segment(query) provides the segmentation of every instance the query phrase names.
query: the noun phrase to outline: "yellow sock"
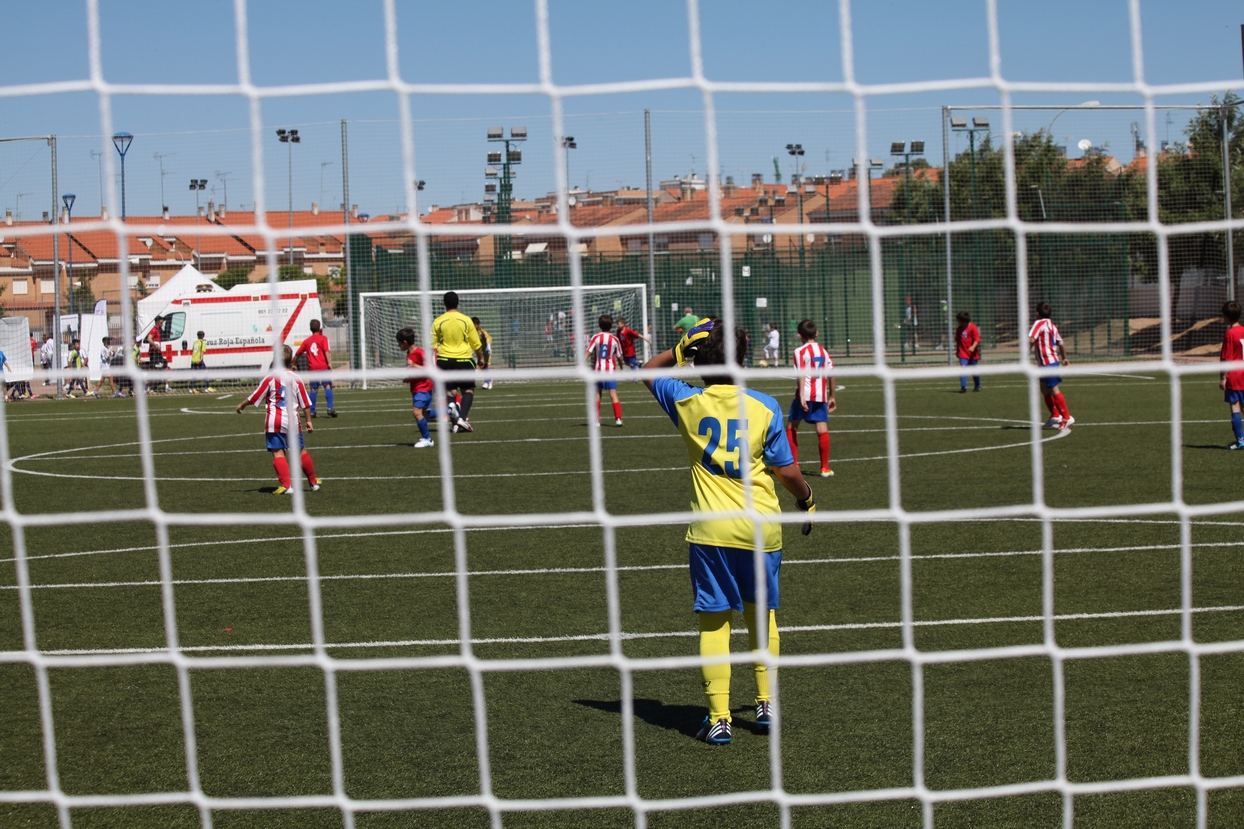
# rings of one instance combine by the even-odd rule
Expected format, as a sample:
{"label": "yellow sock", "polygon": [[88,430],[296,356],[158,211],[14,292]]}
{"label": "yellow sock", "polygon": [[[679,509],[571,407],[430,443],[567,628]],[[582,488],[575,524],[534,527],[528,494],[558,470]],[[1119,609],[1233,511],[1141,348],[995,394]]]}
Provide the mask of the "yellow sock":
{"label": "yellow sock", "polygon": [[[729,690],[731,674],[731,664],[727,662],[702,665],[703,686],[710,719],[714,722],[722,718],[730,720],[729,699]],[[700,631],[700,656],[705,657],[717,657],[728,655],[730,651],[731,610],[719,612],[701,612],[697,614]]]}
{"label": "yellow sock", "polygon": [[[757,662],[754,666],[755,679],[757,688],[756,703],[771,701],[769,668],[765,663]],[[744,614],[748,630],[749,648],[755,652],[759,647],[759,637],[757,627],[756,608],[754,604],[744,602]],[[768,623],[767,650],[772,656],[778,657],[780,649],[780,641],[775,612],[772,608],[768,612]]]}

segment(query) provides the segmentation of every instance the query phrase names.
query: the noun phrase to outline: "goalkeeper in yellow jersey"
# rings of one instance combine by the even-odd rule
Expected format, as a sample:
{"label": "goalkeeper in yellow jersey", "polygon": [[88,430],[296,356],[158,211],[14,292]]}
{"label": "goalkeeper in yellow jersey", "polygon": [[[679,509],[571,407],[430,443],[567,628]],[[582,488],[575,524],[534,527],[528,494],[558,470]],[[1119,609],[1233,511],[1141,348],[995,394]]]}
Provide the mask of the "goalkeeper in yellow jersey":
{"label": "goalkeeper in yellow jersey", "polygon": [[[663,377],[644,381],[679,430],[686,446],[691,467],[693,512],[740,512],[750,507],[762,515],[779,515],[781,511],[774,484],[774,478],[795,497],[798,508],[810,514],[802,532],[811,533],[812,493],[792,455],[783,430],[783,412],[777,401],[765,393],[737,387],[729,374],[713,375],[710,368],[726,363],[726,329],[721,319],[700,319],[675,346],[645,363],[644,370],[691,364],[700,369],[705,387],[693,386],[679,379]],[[733,517],[695,519],[688,530],[690,572],[700,633],[700,655],[706,658],[729,656],[731,617],[736,610],[744,614],[751,650],[766,649],[775,658],[780,651],[775,611],[779,604],[779,573],[782,555],[782,524],[760,522],[742,515]],[[731,742],[729,691],[731,667],[728,661],[702,665],[704,689],[709,711],[696,737],[715,746]],[[766,731],[775,717],[767,664],[755,663],[756,725]],[[761,631],[755,604],[757,591],[755,555],[761,555],[767,602],[767,631]],[[735,359],[741,365],[746,351],[746,333],[734,329]]]}

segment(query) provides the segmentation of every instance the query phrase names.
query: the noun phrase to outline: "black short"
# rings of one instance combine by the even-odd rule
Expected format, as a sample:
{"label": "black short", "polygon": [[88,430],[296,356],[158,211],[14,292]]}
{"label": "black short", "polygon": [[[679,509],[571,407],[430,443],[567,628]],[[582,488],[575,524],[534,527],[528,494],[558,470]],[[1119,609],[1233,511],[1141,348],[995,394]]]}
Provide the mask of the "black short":
{"label": "black short", "polygon": [[[437,367],[444,371],[453,371],[472,372],[471,377],[474,378],[475,364],[473,359],[464,359],[438,358],[436,362]],[[459,380],[447,378],[445,384],[447,390],[459,389],[465,391],[474,389],[475,383],[473,379],[467,380]]]}

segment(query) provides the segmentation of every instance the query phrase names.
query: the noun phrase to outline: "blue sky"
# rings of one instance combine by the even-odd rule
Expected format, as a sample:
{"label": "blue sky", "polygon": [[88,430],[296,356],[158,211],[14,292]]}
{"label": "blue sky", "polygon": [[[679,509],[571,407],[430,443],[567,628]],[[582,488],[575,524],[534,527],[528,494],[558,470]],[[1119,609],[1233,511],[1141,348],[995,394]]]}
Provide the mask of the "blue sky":
{"label": "blue sky", "polygon": [[[260,131],[252,133],[251,102],[242,95],[126,94],[104,99],[92,91],[14,93],[26,85],[90,80],[87,5],[73,0],[49,0],[6,7],[0,136],[58,135],[60,191],[78,194],[75,217],[98,215],[101,197],[116,205],[107,165],[116,161],[101,115],[136,136],[126,161],[128,213],[153,216],[163,204],[184,215],[196,209],[189,178],[208,178],[211,198],[237,209],[253,207],[261,188],[270,207],[285,209],[291,162],[294,205],[339,204],[342,195],[341,118],[349,121],[351,201],[374,215],[406,210],[399,99],[391,90],[265,98],[258,103]],[[518,197],[534,197],[554,188],[557,165],[551,98],[541,94],[429,94],[409,97],[416,177],[428,182],[419,207],[481,199],[488,125],[526,125],[530,132],[516,186]],[[448,3],[396,1],[399,72],[407,82],[432,85],[537,83],[539,76],[536,6],[523,0],[464,0]],[[240,76],[233,0],[99,0],[102,74],[110,83],[180,85],[235,84]],[[599,188],[644,185],[643,109],[653,110],[654,178],[706,171],[708,154],[701,92],[685,89],[564,97],[565,129],[579,144],[571,154],[571,184]],[[548,0],[552,80],[565,86],[687,77],[692,70],[687,5],[679,0]],[[825,0],[700,0],[699,11],[705,77],[713,81],[833,82],[844,80],[840,7]],[[383,3],[378,0],[251,0],[246,7],[251,80],[260,87],[384,79],[387,75]],[[990,72],[984,0],[869,0],[850,5],[855,80],[867,85],[981,78]],[[1012,81],[1106,84],[1132,81],[1131,34],[1126,0],[1000,2],[998,12],[1003,77]],[[720,173],[745,180],[757,171],[772,181],[774,157],[789,176],[785,143],[802,143],[807,174],[843,168],[858,154],[853,98],[823,93],[767,92],[715,94]],[[1243,87],[1240,30],[1244,9],[1225,0],[1141,0],[1145,81],[1154,84],[1211,84],[1220,89]],[[869,96],[865,154],[887,159],[890,141],[924,139],[935,164],[941,164],[941,106],[999,104],[995,88]],[[41,142],[0,143],[0,208],[35,220],[52,202],[49,149]],[[1052,133],[1072,148],[1084,138],[1127,160],[1132,156],[1131,121],[1144,122],[1141,112],[1098,111],[1059,114]],[[1135,94],[1083,91],[1016,94],[1015,104],[1141,104]],[[1016,130],[1046,127],[1058,111],[1016,113]],[[1186,114],[1174,113],[1170,125],[1159,115],[1156,140],[1179,140]],[[1157,103],[1186,104],[1209,101],[1211,91],[1163,96]],[[275,140],[276,127],[298,127],[304,141],[291,149]],[[255,175],[253,137],[262,153],[262,175]],[[964,141],[954,136],[949,150],[959,152]]]}

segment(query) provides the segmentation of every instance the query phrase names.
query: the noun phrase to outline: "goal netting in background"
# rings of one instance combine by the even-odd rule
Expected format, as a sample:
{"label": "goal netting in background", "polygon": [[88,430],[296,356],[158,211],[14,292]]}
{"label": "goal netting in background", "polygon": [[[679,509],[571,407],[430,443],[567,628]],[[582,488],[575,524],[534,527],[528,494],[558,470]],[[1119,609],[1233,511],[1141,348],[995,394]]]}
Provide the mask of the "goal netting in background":
{"label": "goal netting in background", "polygon": [[[1187,791],[1192,824],[1208,825],[1210,795],[1244,785],[1244,771],[1202,756],[1203,662],[1244,654],[1239,631],[1201,642],[1194,634],[1194,539],[1200,520],[1244,512],[1228,477],[1214,496],[1188,499],[1184,387],[1218,368],[1175,359],[1208,355],[1213,309],[1236,288],[1233,230],[1238,222],[1214,194],[1230,195],[1232,166],[1176,146],[1154,153],[1161,130],[1160,96],[1185,91],[1153,87],[1139,74],[1107,91],[1128,90],[1143,108],[1088,116],[1137,123],[1149,153],[1113,166],[1102,143],[1069,160],[1052,128],[1062,112],[1033,115],[1014,100],[1031,89],[995,73],[979,78],[911,83],[946,100],[985,87],[1002,99],[1001,109],[940,106],[916,112],[869,108],[904,86],[862,84],[848,71],[849,81],[721,83],[704,70],[702,20],[715,5],[687,2],[690,73],[587,87],[554,73],[552,44],[556,36],[548,0],[534,0],[540,84],[459,83],[453,66],[413,81],[398,30],[421,25],[402,5],[385,0],[388,74],[377,80],[262,86],[239,56],[239,78],[228,84],[118,83],[93,61],[87,89],[102,97],[100,135],[111,135],[120,97],[233,96],[249,107],[251,126],[228,137],[249,152],[254,211],[213,209],[213,223],[183,222],[202,234],[194,261],[266,267],[265,279],[288,278],[279,260],[344,254],[345,270],[315,275],[348,321],[354,364],[335,373],[340,401],[350,381],[397,383],[406,375],[393,334],[414,326],[423,344],[448,288],[461,295],[461,309],[492,333],[494,377],[578,382],[556,435],[494,438],[471,457],[445,426],[400,475],[350,468],[363,451],[392,459],[401,450],[386,436],[366,445],[363,428],[390,429],[407,402],[380,398],[370,413],[378,422],[364,427],[332,448],[338,474],[313,504],[297,485],[286,510],[212,500],[237,478],[223,472],[188,480],[182,466],[202,454],[227,471],[237,435],[181,417],[231,414],[232,404],[148,402],[140,382],[131,443],[116,443],[114,423],[95,447],[78,447],[85,415],[39,451],[19,447],[29,433],[13,406],[0,409],[0,479],[12,553],[5,666],[34,676],[4,676],[23,696],[26,729],[4,745],[32,746],[41,777],[0,789],[0,806],[53,808],[60,826],[74,826],[75,811],[182,806],[207,828],[219,814],[253,811],[292,822],[328,812],[352,829],[378,814],[417,822],[430,809],[466,814],[498,829],[517,813],[554,824],[563,813],[590,824],[598,814],[625,825],[656,825],[685,811],[759,807],[790,827],[803,810],[832,807],[880,808],[859,819],[876,826],[892,818],[933,829],[936,808],[1050,796],[1056,821],[1071,827],[1079,802],[1136,792]],[[603,313],[623,318],[664,348],[683,309],[721,315],[750,329],[756,346],[764,326],[780,327],[788,354],[798,319],[814,318],[841,363],[835,372],[874,420],[856,429],[855,440],[872,440],[877,503],[838,509],[833,498],[823,499],[815,536],[822,556],[798,564],[867,564],[889,569],[801,596],[803,607],[850,620],[789,631],[778,695],[803,693],[804,712],[836,693],[843,707],[825,711],[809,728],[786,730],[780,695],[777,728],[734,754],[688,758],[698,706],[661,703],[664,677],[681,672],[671,684],[694,682],[700,663],[688,629],[645,602],[675,592],[652,576],[685,568],[685,545],[655,549],[649,538],[687,522],[684,496],[661,500],[636,476],[686,471],[685,451],[655,434],[590,429],[592,386],[582,372],[582,347]],[[1112,458],[1151,451],[1154,467],[1095,484],[1110,496],[1069,504],[1058,499],[1070,484],[1047,466],[1037,371],[1026,358],[1033,303],[1050,298],[1058,305],[1072,353],[1087,360],[1132,359],[1127,370],[1170,391],[1147,398],[1146,416],[1170,441],[1117,443]],[[401,120],[360,126],[354,142],[370,151],[355,176],[403,182],[392,214],[353,217],[343,192],[341,223],[306,230],[307,215],[264,216],[288,182],[293,193],[293,146],[274,142],[260,112],[280,95],[384,94],[400,99]],[[483,133],[412,128],[410,101],[420,98],[535,95],[550,109],[541,142],[525,144],[526,164],[556,189],[519,219],[465,205],[442,222],[418,202],[422,170],[446,171],[477,189],[487,207],[497,175]],[[697,160],[701,174],[662,183],[662,169],[641,202],[622,189],[593,204],[590,186],[571,203],[570,132],[592,115],[566,112],[574,101],[625,94],[685,93],[694,110],[657,112],[655,121],[705,154]],[[980,477],[979,456],[923,450],[923,425],[902,436],[914,384],[959,376],[948,334],[956,311],[970,310],[994,359],[979,368],[987,382],[1010,380],[1011,411],[987,425],[1015,456],[1007,488]],[[1068,701],[1084,667],[1161,656],[1180,680],[1158,689],[1108,676],[1099,685],[1120,695],[1164,692],[1165,706],[1151,712],[1179,761],[1131,774],[1084,779],[1067,725],[1073,705],[1093,710],[1079,726],[1089,753],[1097,736],[1130,708]],[[992,730],[949,727],[931,715],[935,674],[940,681],[966,667],[1013,666],[1040,711],[1031,752],[1009,747],[1020,771],[1003,783],[937,774],[956,759],[991,765]],[[146,735],[134,711],[96,710],[109,671],[152,667],[161,670],[162,722],[174,724],[150,741],[175,773],[141,783],[63,774],[72,739],[86,740],[121,719]],[[1161,546],[1170,583],[1136,607],[1106,610],[1076,592],[1062,553],[1081,555],[1079,547],[1055,548],[1067,524],[1167,521],[1170,537],[1111,550],[1147,554]],[[163,241],[171,232],[153,208],[123,224],[104,213],[64,251],[121,239],[121,302],[149,287],[154,258],[173,267],[189,246]],[[795,167],[795,182],[778,184],[725,160],[724,134],[748,130],[775,153],[795,127],[834,136],[821,172]],[[799,765],[829,743],[872,749],[866,702],[885,697],[900,736],[884,752],[900,772],[817,783],[837,770],[802,769],[805,789],[793,786]],[[987,597],[970,615],[955,603],[962,584],[927,578],[926,562],[955,555],[966,528],[988,526],[992,547],[972,553],[974,563],[1023,556],[1030,568],[970,587]],[[207,728],[235,718],[274,745],[269,759],[289,746],[290,766],[310,766],[315,788],[281,788],[287,768],[278,762],[256,769],[222,750]],[[233,601],[249,604],[258,629],[280,611],[258,591],[295,583],[308,624],[234,645],[232,620],[212,615]],[[147,620],[162,635],[122,646],[95,641],[100,629],[126,626],[94,615],[97,602],[151,588],[159,593]],[[605,711],[610,725],[592,733],[590,748],[616,751],[613,780],[597,785],[547,735]],[[946,137],[945,170],[867,159],[877,135]],[[102,551],[142,554],[145,570],[78,566],[86,552],[65,537],[138,526],[151,541],[132,547],[128,536]],[[782,114],[783,121],[722,106],[729,95],[788,92],[833,98],[835,109]],[[1060,639],[1058,625],[1086,618],[1179,620],[1151,635]],[[415,729],[390,742],[369,715],[438,723],[443,708],[457,706],[455,753]],[[22,489],[66,473],[32,468],[51,460],[100,465],[100,477],[33,501]],[[919,632],[951,619],[957,632],[1015,625],[986,642],[925,648]],[[911,495],[912,479],[968,481],[971,493],[924,510]],[[552,709],[527,675],[576,674],[583,689],[564,709]],[[265,552],[292,544],[297,567],[256,555],[227,562],[239,571],[181,571],[215,564],[212,544]],[[351,787],[360,755],[404,778],[380,793]],[[467,789],[428,793],[412,759],[430,778],[440,765],[469,767]],[[532,570],[517,574],[506,557],[519,535],[549,533]],[[998,618],[990,601],[1020,581],[1029,614]],[[6,251],[19,256],[20,236],[41,242],[63,233],[55,222],[6,232]],[[290,733],[265,730],[272,700],[313,713],[291,719]],[[986,19],[991,67],[1003,67],[995,0],[979,13]],[[487,594],[481,579],[507,582],[539,570],[541,587]],[[644,112],[625,113],[630,157],[644,154]],[[236,2],[238,54],[265,48]],[[109,5],[88,2],[93,56],[122,43],[104,42],[99,17]],[[342,630],[388,621],[404,635],[343,640]],[[739,383],[789,388],[788,377],[758,369],[735,371]],[[1222,615],[1241,612],[1238,584],[1210,585]],[[323,135],[346,159],[345,124],[319,123],[302,136]],[[749,655],[735,642],[735,701],[747,697]],[[1189,131],[1210,147],[1216,109],[1196,110]],[[360,512],[338,510],[332,493],[372,487]],[[1139,0],[1129,4],[1135,67],[1143,66]],[[647,795],[683,769],[690,793]],[[1133,501],[1111,500],[1139,479],[1158,483]],[[63,255],[30,243],[33,259],[64,269]],[[425,606],[413,592],[432,582],[453,585]],[[840,648],[845,631],[895,634]],[[1043,84],[1041,89],[1080,98],[1085,83]],[[957,126],[955,117],[987,112],[993,127]],[[43,87],[7,87],[7,100],[51,93]],[[63,727],[80,709],[99,714],[77,731]],[[987,695],[994,688],[968,677],[962,695]],[[652,641],[680,638],[670,653],[640,650]],[[859,46],[848,26],[837,36],[847,57]],[[95,298],[88,278],[74,284],[78,303]],[[1073,381],[1091,376],[1079,359],[1062,372]],[[1119,583],[1147,572],[1130,561],[1120,567]],[[666,141],[665,162],[688,154],[677,140]],[[374,597],[338,592],[355,583],[374,585]],[[81,616],[94,623],[78,639],[65,634]],[[986,426],[953,423],[956,436],[983,434]],[[361,562],[351,557],[368,542],[382,553]],[[533,424],[548,424],[520,408],[505,413]],[[559,406],[555,388],[530,408]],[[516,633],[493,617],[514,610]],[[1238,535],[1209,542],[1236,552]],[[244,527],[258,538],[218,540]],[[913,549],[946,548],[918,563]],[[256,777],[278,778],[269,789],[251,788]],[[1239,127],[1235,109],[1221,108],[1222,120]],[[199,765],[215,751],[215,778]],[[555,475],[576,474],[572,484],[547,484]],[[1220,685],[1240,686],[1238,665]],[[201,602],[186,599],[200,588],[215,591]],[[789,538],[802,518],[787,511]]]}
{"label": "goal netting in background", "polygon": [[[582,363],[586,342],[575,342],[575,298],[570,287],[551,288],[475,289],[458,290],[461,313],[476,318],[491,337],[491,365],[495,368],[555,367]],[[423,310],[424,294],[415,290],[359,294],[360,364],[366,384],[369,369],[405,367],[405,352],[396,344],[395,333],[406,327],[414,328],[420,344],[428,342],[431,319],[424,320]],[[598,319],[607,314],[616,325],[620,319],[643,336],[649,336],[647,287],[641,283],[582,287],[583,329],[587,338],[599,330]],[[444,311],[442,291],[426,294],[432,320]],[[636,341],[637,353],[644,361],[648,343]]]}

